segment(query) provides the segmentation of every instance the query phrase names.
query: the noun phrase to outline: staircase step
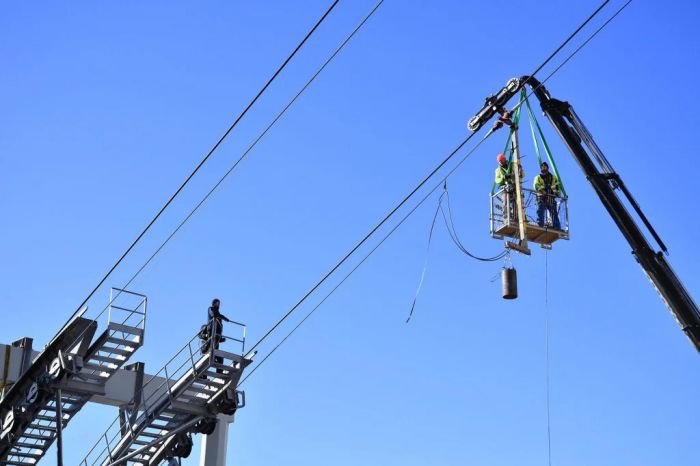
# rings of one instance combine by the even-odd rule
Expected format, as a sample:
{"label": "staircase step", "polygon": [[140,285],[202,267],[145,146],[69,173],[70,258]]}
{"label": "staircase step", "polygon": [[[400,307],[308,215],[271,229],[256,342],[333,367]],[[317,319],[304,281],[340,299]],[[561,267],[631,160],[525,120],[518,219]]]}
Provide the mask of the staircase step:
{"label": "staircase step", "polygon": [[26,452],[18,452],[16,453],[12,453],[13,456],[24,458],[39,459],[43,454],[32,453]]}
{"label": "staircase step", "polygon": [[43,430],[47,431],[56,432],[57,428],[57,425],[54,421],[53,425],[43,425],[32,423],[28,425],[27,429],[32,429]]}
{"label": "staircase step", "polygon": [[207,387],[215,386],[215,387],[219,388],[227,383],[227,381],[223,379],[219,378],[215,379],[214,377],[207,376],[207,379],[201,377],[197,379],[193,382],[193,386],[196,386],[200,388]]}
{"label": "staircase step", "polygon": [[26,442],[18,441],[13,443],[13,446],[19,448],[31,448],[40,449],[45,448],[43,444],[30,443]]}
{"label": "staircase step", "polygon": [[179,395],[174,399],[177,401],[193,404],[200,405],[206,404],[206,403],[210,398],[187,394],[184,393]]}
{"label": "staircase step", "polygon": [[106,356],[94,354],[87,359],[88,362],[93,360],[105,362],[117,365],[119,365],[125,362],[127,358],[123,358],[117,355],[111,356]]}
{"label": "staircase step", "polygon": [[[36,414],[35,419],[36,420],[51,422],[56,422],[56,418],[55,416],[37,415]],[[63,423],[66,424],[68,419],[64,418],[66,417],[64,415]]]}
{"label": "staircase step", "polygon": [[116,330],[121,332],[128,333],[142,337],[144,333],[143,329],[138,327],[134,327],[122,324],[114,323],[116,322],[112,322],[108,324],[108,329],[112,330]]}
{"label": "staircase step", "polygon": [[[97,350],[99,352],[103,352],[111,354],[111,355],[130,356],[135,352],[136,348],[129,350],[120,349],[107,347],[101,347]],[[90,359],[96,359],[95,355]]]}
{"label": "staircase step", "polygon": [[[65,406],[62,410],[62,413],[64,416],[67,415],[71,416],[75,414],[76,410],[75,410],[71,408],[65,408]],[[56,407],[51,405],[47,405],[43,407],[42,406],[42,410],[47,411],[56,412]]]}
{"label": "staircase step", "polygon": [[112,343],[118,345],[118,346],[137,347],[139,346],[139,343],[132,340],[125,339],[111,336],[106,338],[105,342],[108,343]]}
{"label": "staircase step", "polygon": [[220,388],[219,386],[213,385],[197,386],[193,385],[187,388],[185,392],[192,392],[196,394],[202,394],[207,396],[207,397],[212,395],[216,393]]}
{"label": "staircase step", "polygon": [[219,362],[213,361],[210,365],[210,367],[225,369],[229,371],[233,370],[234,368],[231,364],[227,364],[223,362]]}
{"label": "staircase step", "polygon": [[53,436],[39,435],[28,433],[25,432],[18,437],[23,438],[25,438],[44,441],[47,440],[51,440],[54,438]]}
{"label": "staircase step", "polygon": [[[200,375],[200,380],[205,380],[212,383],[216,384],[223,385],[228,381],[224,379],[226,378],[224,377],[228,374],[222,374],[210,371],[207,371],[202,375],[207,377],[206,379],[202,379]],[[218,379],[220,380],[215,380]],[[224,380],[222,381],[223,378]]]}
{"label": "staircase step", "polygon": [[144,436],[142,437],[147,437],[153,439],[159,438],[163,435],[165,434],[161,433],[153,433],[144,431],[139,434],[139,437]]}

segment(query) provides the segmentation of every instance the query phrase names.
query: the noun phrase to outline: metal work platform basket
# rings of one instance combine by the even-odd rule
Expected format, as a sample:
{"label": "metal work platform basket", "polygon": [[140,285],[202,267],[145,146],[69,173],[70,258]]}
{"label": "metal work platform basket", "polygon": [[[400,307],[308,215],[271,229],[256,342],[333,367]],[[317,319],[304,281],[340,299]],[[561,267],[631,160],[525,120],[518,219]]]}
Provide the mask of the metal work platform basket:
{"label": "metal work platform basket", "polygon": [[[544,248],[551,248],[552,243],[560,239],[569,240],[568,198],[551,196],[548,200],[543,197],[539,199],[535,191],[528,189],[522,189],[523,192],[528,241],[540,244]],[[503,239],[507,237],[519,238],[519,228],[515,195],[503,188],[490,195],[490,235],[496,239]],[[541,219],[539,218],[538,211],[540,211]]]}

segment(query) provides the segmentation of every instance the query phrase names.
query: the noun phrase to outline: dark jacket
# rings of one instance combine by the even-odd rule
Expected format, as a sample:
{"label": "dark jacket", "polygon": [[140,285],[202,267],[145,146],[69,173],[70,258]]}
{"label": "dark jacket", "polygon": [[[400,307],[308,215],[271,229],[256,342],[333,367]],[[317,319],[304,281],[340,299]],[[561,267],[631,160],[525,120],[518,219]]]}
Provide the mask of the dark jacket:
{"label": "dark jacket", "polygon": [[208,309],[208,320],[210,321],[215,320],[220,329],[222,325],[222,320],[227,322],[231,321],[225,315],[221,314],[218,307],[216,308],[211,305]]}

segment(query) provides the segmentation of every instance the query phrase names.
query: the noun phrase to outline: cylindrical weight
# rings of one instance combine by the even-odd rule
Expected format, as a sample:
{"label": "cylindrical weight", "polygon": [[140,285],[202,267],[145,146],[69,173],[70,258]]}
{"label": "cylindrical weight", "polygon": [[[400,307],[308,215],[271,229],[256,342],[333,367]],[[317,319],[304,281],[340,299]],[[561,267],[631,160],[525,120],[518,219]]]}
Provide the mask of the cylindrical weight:
{"label": "cylindrical weight", "polygon": [[516,269],[511,267],[504,267],[501,272],[502,286],[502,295],[503,299],[517,299],[517,276]]}

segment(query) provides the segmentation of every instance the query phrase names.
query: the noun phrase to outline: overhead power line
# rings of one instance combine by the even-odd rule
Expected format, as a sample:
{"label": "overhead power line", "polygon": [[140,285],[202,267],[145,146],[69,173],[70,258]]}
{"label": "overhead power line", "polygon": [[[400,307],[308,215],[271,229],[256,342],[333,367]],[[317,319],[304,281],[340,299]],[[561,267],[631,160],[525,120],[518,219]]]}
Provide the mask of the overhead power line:
{"label": "overhead power line", "polygon": [[334,0],[324,13],[273,74],[224,133],[216,142],[182,183],[134,240],[83,301],[77,308],[73,315],[68,321],[69,322],[78,314],[83,307],[133,249],[194,176],[213,154],[272,83],[327,17],[336,6],[340,0]]}
{"label": "overhead power line", "polygon": [[[552,52],[548,58],[544,60],[536,70],[528,76],[533,77],[540,71],[563,49],[591,20],[608,4],[610,0],[604,0],[600,5],[574,32],[570,34],[566,40],[564,40],[560,46]],[[527,81],[525,81],[524,86]]]}
{"label": "overhead power line", "polygon": [[[214,193],[225,180],[247,156],[309,87],[364,25],[382,4],[385,0],[380,0],[343,41],[295,95],[273,119],[223,175],[210,189],[187,215],[181,221],[177,226],[155,250],[149,257],[136,271],[125,284],[121,286],[121,289],[127,289],[131,284],[159,254],[164,248],[182,228]],[[118,291],[109,303],[103,309],[100,313],[100,315],[106,311],[112,303],[122,292]]]}
{"label": "overhead power line", "polygon": [[[246,376],[241,382],[241,385],[300,327],[395,231],[463,164],[470,155],[474,153],[493,132],[492,129],[427,193],[408,213],[404,215],[394,227],[342,278],[340,282],[327,293],[317,305],[308,312],[300,322],[287,333],[284,337]],[[365,242],[419,189],[477,133],[472,133],[444,160],[407,196],[376,226],[328,273],[267,332],[259,339],[251,349],[249,354],[258,346],[285,320],[337,269]],[[539,84],[542,86],[552,77],[615,18],[633,1],[629,0],[596,30]],[[578,28],[565,40],[564,44],[568,43],[602,8],[609,1],[605,1],[602,5],[593,12],[582,25]],[[541,70],[545,64],[552,59],[556,53],[551,55],[536,70]],[[518,102],[513,110],[521,105],[525,100]],[[556,49],[557,54],[562,48],[563,44]],[[533,94],[536,89],[532,89],[527,97]],[[533,72],[530,76],[534,76]]]}
{"label": "overhead power line", "polygon": [[345,47],[356,34],[374,14],[385,0],[380,0],[374,7],[342,42],[293,97],[254,140],[242,154],[200,200],[147,259],[122,287],[123,289],[127,288],[153,260],[214,193],[220,186],[276,124],[317,78]]}

